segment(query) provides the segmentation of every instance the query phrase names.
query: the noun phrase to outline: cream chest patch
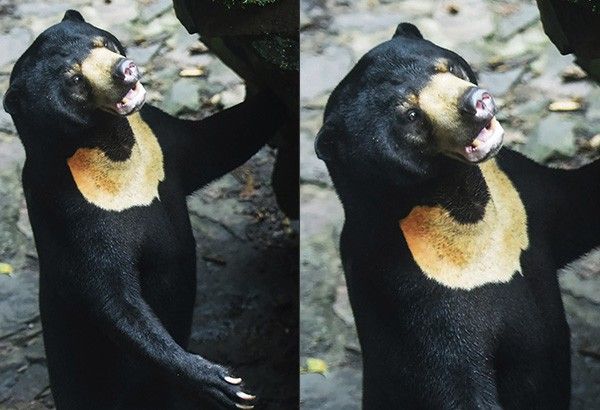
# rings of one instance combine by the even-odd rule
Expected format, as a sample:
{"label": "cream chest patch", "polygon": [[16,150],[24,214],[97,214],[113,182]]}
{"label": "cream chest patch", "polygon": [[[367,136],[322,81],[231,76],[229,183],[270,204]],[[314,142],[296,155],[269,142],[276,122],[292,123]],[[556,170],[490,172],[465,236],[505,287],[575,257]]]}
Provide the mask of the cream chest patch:
{"label": "cream chest patch", "polygon": [[159,197],[158,190],[159,183],[164,180],[164,172],[162,151],[155,135],[139,114],[135,113],[127,118],[134,135],[135,141],[129,158],[123,161],[114,161],[109,158],[104,151],[97,148],[80,148],[67,161],[71,173],[78,189],[87,201],[103,209],[113,211],[120,211],[137,206],[148,206],[154,199]]}
{"label": "cream chest patch", "polygon": [[524,207],[518,193],[508,178],[493,159],[480,165],[490,196],[483,219],[476,223],[461,223],[455,220],[446,209],[440,206],[418,206],[412,209],[408,216],[400,221],[400,227],[415,261],[426,276],[447,287],[465,289],[469,290],[490,283],[504,283],[510,281],[516,272],[521,272],[520,260],[521,252],[529,246],[527,231],[527,219]]}

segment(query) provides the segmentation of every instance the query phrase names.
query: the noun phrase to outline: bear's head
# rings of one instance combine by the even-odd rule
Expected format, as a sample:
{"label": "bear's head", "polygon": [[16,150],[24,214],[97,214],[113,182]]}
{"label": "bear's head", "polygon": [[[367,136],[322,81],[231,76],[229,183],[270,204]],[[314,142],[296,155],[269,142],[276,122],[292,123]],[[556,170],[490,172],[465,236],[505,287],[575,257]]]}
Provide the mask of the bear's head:
{"label": "bear's head", "polygon": [[443,164],[460,162],[471,164],[481,162],[495,155],[502,145],[503,129],[495,118],[496,106],[491,94],[478,86],[476,76],[463,58],[424,39],[416,27],[408,23],[402,23],[398,27],[392,39],[374,48],[363,57],[332,92],[326,107],[323,125],[317,136],[315,144],[317,155],[326,162],[334,181],[341,173],[353,181],[369,182],[384,181],[395,186],[405,186],[434,176],[445,170]]}
{"label": "bear's head", "polygon": [[11,114],[19,129],[19,122],[35,129],[60,129],[66,132],[80,130],[93,126],[99,112],[123,116],[133,113],[144,104],[146,92],[140,82],[140,73],[134,62],[126,58],[124,48],[114,36],[85,22],[80,13],[69,9],[60,23],[49,28],[37,37],[33,43],[19,59],[12,70],[9,88],[4,97],[4,109]]}

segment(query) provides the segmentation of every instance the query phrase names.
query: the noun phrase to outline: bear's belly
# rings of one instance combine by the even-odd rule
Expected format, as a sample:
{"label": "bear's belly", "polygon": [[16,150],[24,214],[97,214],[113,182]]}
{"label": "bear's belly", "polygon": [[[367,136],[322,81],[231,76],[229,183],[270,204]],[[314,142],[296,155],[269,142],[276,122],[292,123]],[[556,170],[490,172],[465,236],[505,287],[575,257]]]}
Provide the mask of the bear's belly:
{"label": "bear's belly", "polygon": [[145,235],[140,247],[138,266],[140,271],[140,279],[143,297],[163,322],[169,331],[176,329],[177,335],[188,332],[191,318],[196,289],[196,243],[192,232],[185,202],[174,204],[156,201],[148,208],[141,208],[145,211],[144,225]]}

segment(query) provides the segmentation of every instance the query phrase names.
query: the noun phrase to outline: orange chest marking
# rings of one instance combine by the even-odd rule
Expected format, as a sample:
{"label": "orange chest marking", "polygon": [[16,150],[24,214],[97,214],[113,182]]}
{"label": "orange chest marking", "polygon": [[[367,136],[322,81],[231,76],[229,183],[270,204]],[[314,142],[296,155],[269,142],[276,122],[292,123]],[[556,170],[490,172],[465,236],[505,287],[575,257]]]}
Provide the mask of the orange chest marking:
{"label": "orange chest marking", "polygon": [[129,158],[123,161],[114,161],[109,158],[104,151],[97,148],[80,148],[66,161],[78,189],[87,201],[103,209],[113,211],[121,211],[132,207],[149,205],[154,199],[159,197],[158,190],[159,183],[164,180],[164,170],[162,150],[154,134],[138,113],[126,117],[136,139]]}
{"label": "orange chest marking", "polygon": [[501,283],[510,281],[515,272],[521,272],[520,257],[522,251],[528,248],[529,244],[527,233],[527,218],[523,204],[518,193],[509,179],[493,160],[489,160],[480,166],[490,194],[490,200],[486,206],[483,219],[475,223],[461,223],[455,220],[446,209],[440,206],[417,206],[411,210],[408,216],[398,222],[415,261],[426,276],[450,288],[470,289],[490,283]]}

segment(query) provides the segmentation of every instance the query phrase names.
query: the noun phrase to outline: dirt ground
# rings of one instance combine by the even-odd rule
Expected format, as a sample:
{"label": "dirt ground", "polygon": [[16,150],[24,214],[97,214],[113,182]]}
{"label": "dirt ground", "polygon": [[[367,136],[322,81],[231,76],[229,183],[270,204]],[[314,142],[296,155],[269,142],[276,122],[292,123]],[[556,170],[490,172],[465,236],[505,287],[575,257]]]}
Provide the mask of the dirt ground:
{"label": "dirt ground", "polygon": [[[459,53],[476,69],[482,86],[491,91],[500,107],[498,117],[506,131],[507,144],[541,163],[564,167],[576,167],[598,156],[600,148],[600,90],[597,85],[580,77],[571,56],[561,56],[544,34],[535,1],[509,0],[488,1],[476,0],[407,0],[403,1],[371,0],[301,0],[301,334],[301,363],[308,358],[321,358],[329,366],[327,375],[303,374],[301,378],[301,408],[306,409],[359,409],[361,394],[361,357],[338,254],[338,242],[343,220],[342,210],[324,165],[314,154],[313,141],[322,121],[323,108],[332,89],[367,50],[391,37],[397,25],[405,21],[415,23],[427,39]],[[573,409],[598,409],[600,401],[600,254],[596,252],[574,264],[573,269],[560,272],[562,293],[572,333]],[[554,112],[549,109],[551,102],[576,101],[581,108],[567,112]]]}
{"label": "dirt ground", "polygon": [[[197,242],[198,272],[198,291],[190,350],[233,368],[244,380],[250,391],[258,395],[261,409],[288,409],[296,407],[298,379],[298,224],[285,218],[276,205],[270,183],[275,151],[265,147],[245,165],[203,189],[189,199],[190,216]],[[170,0],[121,0],[15,1],[0,0],[0,95],[6,90],[10,71],[16,59],[41,31],[60,20],[66,9],[78,9],[88,21],[115,34],[128,49],[128,54],[143,70],[142,81],[148,91],[149,102],[174,115],[190,118],[200,118],[244,100],[244,86],[241,80],[203,47],[196,37],[188,34],[175,17]],[[37,303],[37,259],[20,184],[20,171],[25,156],[9,116],[0,109],[0,263],[9,264],[15,272],[10,276],[0,275],[0,409],[38,409],[53,408],[43,348]],[[189,68],[198,69],[197,78],[181,77],[180,71]]]}

